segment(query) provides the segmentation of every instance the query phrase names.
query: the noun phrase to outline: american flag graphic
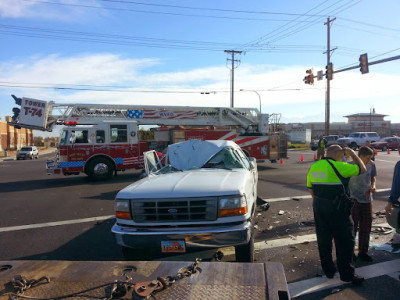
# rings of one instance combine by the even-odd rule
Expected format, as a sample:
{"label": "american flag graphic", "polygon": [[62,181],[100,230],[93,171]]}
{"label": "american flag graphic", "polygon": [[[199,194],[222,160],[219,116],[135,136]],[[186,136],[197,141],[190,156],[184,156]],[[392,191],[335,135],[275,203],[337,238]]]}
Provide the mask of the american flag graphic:
{"label": "american flag graphic", "polygon": [[156,110],[128,110],[127,113],[127,117],[130,118],[134,118],[141,119],[139,118],[148,119],[192,119],[197,117],[197,112],[193,111],[178,111]]}

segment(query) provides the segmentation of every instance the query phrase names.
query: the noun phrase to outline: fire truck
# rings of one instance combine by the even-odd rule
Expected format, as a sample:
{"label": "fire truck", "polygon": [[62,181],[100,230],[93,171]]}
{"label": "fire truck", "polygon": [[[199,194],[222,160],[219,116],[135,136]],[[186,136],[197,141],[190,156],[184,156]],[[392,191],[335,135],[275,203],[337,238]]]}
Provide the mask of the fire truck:
{"label": "fire truck", "polygon": [[170,144],[190,139],[213,140],[222,139],[235,141],[250,156],[254,157],[258,160],[270,160],[274,162],[287,156],[287,137],[283,134],[272,132],[269,122],[270,115],[260,113],[257,109],[251,108],[165,106],[151,106],[100,104],[64,104],[29,98],[19,98],[12,95],[18,107],[13,108],[14,115],[9,123],[17,128],[21,127],[45,131],[52,131],[57,124],[63,126],[55,159],[46,161],[47,174],[77,175],[82,172],[94,179],[99,180],[110,178],[114,172],[135,169],[143,168],[143,151],[154,150],[161,152]]}

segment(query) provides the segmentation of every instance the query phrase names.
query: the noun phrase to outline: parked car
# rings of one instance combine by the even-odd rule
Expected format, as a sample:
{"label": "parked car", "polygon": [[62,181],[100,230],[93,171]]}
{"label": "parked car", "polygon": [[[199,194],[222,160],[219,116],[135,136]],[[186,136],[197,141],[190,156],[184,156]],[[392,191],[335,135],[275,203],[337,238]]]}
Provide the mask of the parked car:
{"label": "parked car", "polygon": [[375,142],[380,140],[380,137],[378,133],[374,132],[356,132],[349,134],[349,136],[348,137],[340,138],[337,140],[337,144],[343,147],[344,146],[349,147],[355,150],[361,146],[365,145],[366,142],[370,140],[371,144]]}
{"label": "parked car", "polygon": [[39,156],[39,152],[36,146],[27,146],[26,147],[22,147],[21,149],[17,151],[16,159],[18,160],[20,159],[24,159],[24,160],[28,158],[31,159],[36,158],[37,160]]}
{"label": "parked car", "polygon": [[[339,137],[338,135],[327,135],[329,136],[324,136],[324,137],[327,141],[326,147],[329,147],[331,145],[336,144]],[[318,147],[318,143],[319,139],[315,139],[310,142],[310,146],[311,150],[316,151]]]}
{"label": "parked car", "polygon": [[115,205],[116,221],[112,231],[126,258],[131,259],[132,248],[148,248],[159,249],[165,253],[184,253],[190,248],[213,248],[235,246],[236,260],[242,262],[251,262],[254,258],[254,216],[256,207],[258,174],[255,158],[247,157],[240,147],[232,141],[219,140],[213,141],[189,140],[184,142],[173,144],[168,147],[166,165],[162,166],[155,151],[144,152],[144,159],[147,176],[123,189],[116,196]]}
{"label": "parked car", "polygon": [[375,149],[381,149],[382,151],[386,151],[389,149],[394,150],[399,149],[400,145],[400,137],[385,137],[383,138],[377,142],[371,143],[371,146]]}

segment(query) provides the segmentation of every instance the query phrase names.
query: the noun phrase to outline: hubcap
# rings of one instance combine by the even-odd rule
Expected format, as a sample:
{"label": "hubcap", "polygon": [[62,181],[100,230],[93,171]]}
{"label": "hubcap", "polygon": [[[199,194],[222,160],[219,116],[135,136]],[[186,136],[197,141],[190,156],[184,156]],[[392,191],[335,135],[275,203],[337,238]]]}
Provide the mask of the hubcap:
{"label": "hubcap", "polygon": [[108,173],[108,166],[104,163],[99,163],[95,165],[94,169],[94,173],[97,175],[103,175]]}

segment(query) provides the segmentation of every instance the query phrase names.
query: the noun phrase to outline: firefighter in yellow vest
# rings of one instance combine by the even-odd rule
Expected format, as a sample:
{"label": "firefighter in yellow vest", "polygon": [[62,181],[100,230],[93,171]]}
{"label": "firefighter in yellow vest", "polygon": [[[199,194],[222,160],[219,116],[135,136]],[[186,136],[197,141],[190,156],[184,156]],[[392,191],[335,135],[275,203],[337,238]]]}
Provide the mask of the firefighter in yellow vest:
{"label": "firefighter in yellow vest", "polygon": [[[353,229],[353,222],[350,215],[351,205],[350,201],[346,196],[348,192],[347,186],[349,178],[366,172],[366,168],[364,164],[355,152],[349,148],[342,148],[338,145],[333,145],[327,148],[326,157],[316,162],[310,167],[307,177],[307,186],[313,199],[313,207],[318,247],[322,269],[327,278],[333,278],[336,271],[332,256],[332,239],[334,239],[336,250],[337,265],[341,280],[347,282],[351,282],[356,285],[361,284],[364,278],[356,275],[353,264],[353,256],[355,243],[355,239]],[[344,155],[352,157],[354,164],[350,164],[341,161]]]}
{"label": "firefighter in yellow vest", "polygon": [[325,157],[325,149],[328,142],[327,141],[323,136],[324,135],[321,135],[317,143],[317,160],[321,160],[320,159]]}

